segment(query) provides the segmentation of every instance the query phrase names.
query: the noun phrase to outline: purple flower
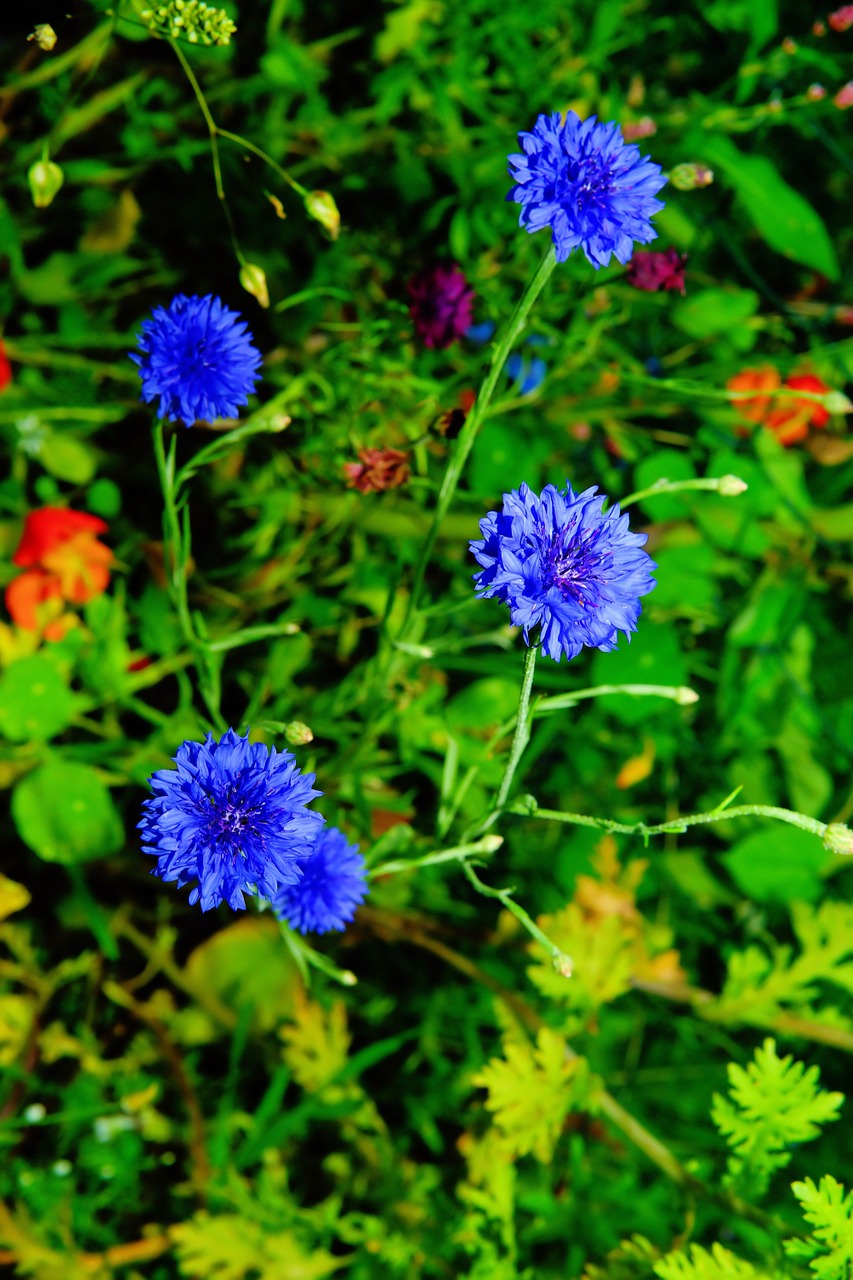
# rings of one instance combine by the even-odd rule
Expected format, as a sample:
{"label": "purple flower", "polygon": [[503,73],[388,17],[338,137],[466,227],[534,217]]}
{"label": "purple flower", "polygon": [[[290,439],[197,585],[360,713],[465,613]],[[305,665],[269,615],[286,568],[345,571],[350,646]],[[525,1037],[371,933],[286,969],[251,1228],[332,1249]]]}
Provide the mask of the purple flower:
{"label": "purple flower", "polygon": [[646,243],[657,237],[649,218],[664,205],[653,197],[667,182],[660,167],[641,155],[637,146],[625,144],[617,123],[600,124],[594,115],[585,121],[569,110],[563,124],[559,113],[539,116],[532,131],[518,134],[523,153],[509,156],[510,172],[516,183],[506,198],[521,205],[519,223],[531,233],[550,225],[557,261],[564,262],[572,251],[580,247],[594,268],[608,265],[612,256],[625,265],[630,259],[635,241]]}
{"label": "purple flower", "polygon": [[652,590],[655,584],[650,572],[656,566],[641,548],[647,536],[628,532],[628,515],[621,515],[617,505],[602,513],[605,498],[594,486],[576,495],[567,481],[563,492],[548,484],[538,496],[525,484],[505,495],[501,512],[490,512],[479,524],[483,538],[472,542],[469,547],[483,570],[474,575],[477,592],[483,597],[497,597],[509,606],[512,624],[523,628],[525,640],[530,645],[530,631],[537,626],[543,653],[559,662],[563,653],[571,661],[585,645],[607,651],[616,649],[619,632],[629,636],[635,629],[641,609],[638,598]]}
{"label": "purple flower", "polygon": [[142,835],[144,851],[159,860],[152,873],[181,887],[197,880],[188,898],[191,905],[199,901],[204,912],[224,901],[234,910],[245,908],[244,893],[273,898],[282,887],[299,879],[301,866],[314,844],[324,819],[305,806],[320,793],[313,788],[314,774],[301,774],[290,752],[279,753],[261,743],[251,743],[230,728],[218,742],[209,734],[204,743],[184,741],[173,758],[177,768],[157,771],[149,781],[155,795],[143,803]]}
{"label": "purple flower", "polygon": [[286,885],[272,901],[274,912],[300,933],[340,931],[354,918],[356,908],[364,899],[367,892],[365,862],[356,845],[350,845],[342,832],[335,827],[324,826],[311,853],[301,864],[302,876],[296,883]]}
{"label": "purple flower", "polygon": [[416,274],[406,285],[411,300],[410,311],[417,332],[427,348],[445,349],[463,336],[472,325],[474,293],[461,270],[455,265],[439,265]]}

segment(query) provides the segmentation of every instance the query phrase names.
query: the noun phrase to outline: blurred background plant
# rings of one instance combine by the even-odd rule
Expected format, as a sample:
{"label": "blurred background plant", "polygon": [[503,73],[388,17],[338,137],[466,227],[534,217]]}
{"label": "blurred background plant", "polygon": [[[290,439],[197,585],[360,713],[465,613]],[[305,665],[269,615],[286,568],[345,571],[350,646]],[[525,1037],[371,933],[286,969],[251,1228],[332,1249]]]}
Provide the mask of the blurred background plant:
{"label": "blurred background plant", "polygon": [[[849,381],[853,375],[849,123],[853,15],[764,0],[669,6],[656,0],[552,0],[494,8],[481,0],[152,6],[79,1],[4,18],[0,96],[0,425],[8,464],[0,481],[0,558],[9,616],[0,629],[0,776],[8,802],[0,898],[1,1264],[35,1277],[447,1277],[848,1277],[853,1252],[845,1091],[853,1039],[853,900],[842,840],[830,849],[806,829],[733,816],[679,832],[679,818],[720,804],[782,806],[825,823],[850,819],[853,706],[844,622],[853,581]],[[202,914],[148,873],[135,830],[148,776],[211,726],[192,666],[201,661],[224,720],[294,752],[321,781],[323,814],[361,848],[373,873],[367,903],[311,970],[268,912]],[[541,818],[523,801],[479,847],[484,882],[505,885],[574,968],[567,979],[504,906],[476,894],[457,849],[489,809],[504,768],[517,705],[522,645],[499,603],[474,599],[468,541],[508,488],[568,480],[625,498],[659,568],[631,647],[537,667],[532,737],[515,780],[547,813],[600,817],[598,826]],[[670,175],[652,249],[669,257],[595,272],[576,255],[554,273],[473,450],[438,539],[417,609],[408,596],[445,467],[478,387],[492,332],[510,314],[546,245],[518,228],[505,159],[539,112],[570,109],[616,122]],[[218,295],[245,318],[264,357],[261,385],[242,421],[176,428],[176,459],[195,538],[184,568],[197,649],[189,650],[168,590],[176,548],[163,549],[160,489],[132,351],[143,319],[179,293]],[[473,295],[457,294],[449,341],[426,345],[409,286],[455,266]],[[25,531],[36,513],[67,508],[77,516],[27,558]],[[656,485],[730,475],[749,485],[738,495]],[[626,828],[668,823],[646,849]]]}

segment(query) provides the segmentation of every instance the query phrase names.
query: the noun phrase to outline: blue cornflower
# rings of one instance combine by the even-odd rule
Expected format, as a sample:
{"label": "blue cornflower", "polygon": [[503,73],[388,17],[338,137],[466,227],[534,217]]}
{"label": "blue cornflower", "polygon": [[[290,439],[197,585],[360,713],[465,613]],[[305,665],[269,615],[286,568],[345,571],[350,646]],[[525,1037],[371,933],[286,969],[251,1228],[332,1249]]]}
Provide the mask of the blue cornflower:
{"label": "blue cornflower", "polygon": [[302,875],[297,882],[286,885],[272,901],[274,912],[300,933],[340,931],[353,919],[357,907],[365,898],[367,891],[365,862],[356,845],[350,845],[342,831],[326,825],[319,836],[313,850],[301,865]]}
{"label": "blue cornflower", "polygon": [[320,793],[313,788],[314,774],[301,774],[290,752],[279,753],[261,743],[253,743],[229,729],[218,742],[209,734],[203,743],[185,741],[173,757],[178,769],[159,770],[149,780],[155,795],[143,803],[142,835],[143,851],[158,858],[154,874],[181,887],[197,880],[189,896],[190,904],[200,902],[203,912],[225,901],[234,910],[245,908],[243,893],[272,897],[300,876],[300,860],[309,855],[323,823],[322,816],[305,808]]}
{"label": "blue cornflower", "polygon": [[224,305],[220,299],[212,295],[188,297],[179,293],[166,308],[156,307],[151,318],[143,322],[138,345],[141,355],[131,354],[131,359],[138,365],[142,382],[142,400],[150,402],[159,398],[158,415],[170,421],[182,421],[188,426],[197,420],[235,417],[240,407],[245,405],[258,379],[261,356],[239,314]]}
{"label": "blue cornflower", "polygon": [[531,629],[540,627],[538,640],[544,654],[559,662],[564,653],[569,660],[577,656],[584,645],[610,651],[616,647],[619,631],[629,636],[635,629],[641,609],[638,598],[656,586],[649,572],[657,567],[641,548],[647,536],[628,531],[628,515],[621,515],[617,505],[602,513],[604,498],[594,486],[576,495],[567,481],[563,492],[548,484],[538,496],[525,484],[504,495],[502,512],[490,512],[479,524],[484,539],[472,541],[469,547],[483,570],[474,575],[478,593],[483,597],[497,597],[509,605],[512,624],[523,628],[527,645]]}
{"label": "blue cornflower", "polygon": [[646,243],[657,237],[649,218],[664,205],[653,197],[667,182],[660,167],[641,155],[637,146],[625,143],[618,124],[598,124],[595,115],[584,121],[570,109],[563,124],[559,113],[539,115],[532,131],[518,134],[523,153],[509,156],[510,174],[516,183],[506,198],[522,206],[518,222],[532,233],[549,224],[558,261],[562,262],[579,246],[595,269],[609,264],[612,254],[623,265],[631,259],[634,242]]}

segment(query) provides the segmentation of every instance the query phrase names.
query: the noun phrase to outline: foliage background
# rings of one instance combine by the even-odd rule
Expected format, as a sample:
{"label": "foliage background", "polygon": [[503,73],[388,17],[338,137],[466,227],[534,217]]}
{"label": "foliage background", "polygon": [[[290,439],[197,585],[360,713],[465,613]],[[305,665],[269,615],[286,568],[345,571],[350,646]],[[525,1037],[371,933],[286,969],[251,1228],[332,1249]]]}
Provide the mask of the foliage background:
{"label": "foliage background", "polygon": [[[228,49],[184,48],[216,124],[261,148],[306,188],[331,191],[343,221],[332,243],[285,180],[242,144],[218,138],[227,211],[217,201],[206,122],[175,52],[123,9],[82,1],[4,20],[0,312],[14,379],[0,399],[6,469],[0,487],[0,571],[8,583],[23,516],[34,506],[64,503],[105,517],[118,563],[110,591],[82,609],[82,625],[32,656],[8,627],[0,645],[0,779],[6,791],[0,1060],[3,1064],[0,1263],[29,1276],[260,1277],[699,1277],[809,1274],[808,1230],[827,1226],[813,1273],[845,1278],[853,1253],[850,1205],[802,1179],[846,1175],[850,1104],[840,1107],[853,1047],[853,911],[848,864],[799,827],[733,817],[652,841],[525,815],[505,816],[483,881],[506,886],[576,964],[567,982],[498,902],[476,895],[456,860],[401,871],[398,866],[457,843],[487,809],[502,774],[519,687],[521,647],[497,604],[472,600],[467,543],[481,518],[517,482],[596,484],[614,500],[666,479],[738,474],[750,487],[737,499],[694,490],[642,499],[633,512],[660,570],[632,646],[536,670],[542,696],[628,682],[693,688],[699,702],[608,694],[539,716],[518,780],[543,808],[649,825],[712,809],[739,786],[738,803],[781,806],[829,823],[849,818],[853,698],[844,625],[850,592],[851,460],[840,414],[819,444],[785,450],[762,428],[746,434],[724,384],[747,364],[814,372],[840,392],[852,378],[848,119],[832,98],[850,76],[850,33],[814,34],[809,6],[726,0],[678,7],[644,0],[552,0],[496,8],[482,0],[228,5],[239,31]],[[177,291],[218,294],[247,317],[266,361],[252,428],[193,477],[191,602],[205,626],[206,661],[221,670],[224,719],[274,742],[295,719],[315,735],[296,755],[319,776],[325,815],[356,839],[379,874],[353,927],[320,949],[356,986],[299,966],[267,914],[203,916],[148,873],[134,834],[146,778],[210,726],[163,578],[162,506],[136,374],[127,359],[140,319]],[[689,253],[687,295],[645,294],[575,258],[556,272],[533,317],[549,374],[532,397],[505,381],[439,536],[413,633],[395,645],[452,440],[436,424],[481,377],[485,351],[470,340],[437,354],[419,346],[408,318],[405,280],[435,260],[457,260],[477,292],[476,321],[503,321],[545,251],[504,202],[506,155],[539,111],[571,108],[627,123],[652,115],[658,132],[641,144],[664,169],[692,160],[715,169],[712,187],[664,193],[659,244]],[[413,474],[405,489],[367,496],[347,489],[342,466],[365,446],[411,449]],[[34,210],[25,176],[47,141],[66,181],[49,208]],[[272,305],[264,310],[239,285],[239,253],[265,270]],[[60,41],[49,55],[25,43],[33,21],[53,21]],[[755,1072],[727,1113],[728,1065]],[[180,431],[180,463],[216,437]],[[817,1214],[804,1222],[791,1178]]]}

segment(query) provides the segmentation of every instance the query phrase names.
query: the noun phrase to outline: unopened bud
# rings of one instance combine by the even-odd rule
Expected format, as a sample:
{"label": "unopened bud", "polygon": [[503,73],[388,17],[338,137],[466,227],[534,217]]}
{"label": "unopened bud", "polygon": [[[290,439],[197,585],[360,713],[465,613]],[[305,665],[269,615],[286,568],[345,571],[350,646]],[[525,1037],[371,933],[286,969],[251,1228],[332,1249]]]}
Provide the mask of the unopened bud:
{"label": "unopened bud", "polygon": [[706,166],[692,162],[677,165],[668,175],[668,183],[678,190],[687,191],[706,187],[712,183],[714,179],[713,171]]}
{"label": "unopened bud", "polygon": [[828,412],[832,414],[846,414],[853,411],[853,403],[844,393],[834,390],[823,396],[823,403]]}
{"label": "unopened bud", "polygon": [[262,308],[268,308],[270,301],[265,273],[261,267],[253,263],[245,262],[240,270],[239,277],[242,287],[258,301]]}
{"label": "unopened bud", "polygon": [[51,204],[64,182],[64,174],[60,167],[54,162],[46,159],[42,159],[31,166],[27,175],[34,205],[38,208],[45,208]]}
{"label": "unopened bud", "polygon": [[843,823],[831,823],[826,827],[823,837],[823,846],[833,854],[849,856],[853,854],[853,831]]}
{"label": "unopened bud", "polygon": [[825,98],[827,94],[826,88],[822,85],[818,83],[812,83],[808,88],[806,92],[807,98],[811,101],[819,101]]}
{"label": "unopened bud", "polygon": [[561,952],[554,956],[552,962],[554,970],[564,978],[571,978],[573,974],[573,962],[571,957]]}
{"label": "unopened bud", "polygon": [[333,241],[337,239],[340,226],[340,215],[332,195],[326,191],[316,190],[307,194],[304,199],[304,206],[309,216],[318,221]]}
{"label": "unopened bud", "polygon": [[51,25],[47,23],[36,24],[34,30],[27,38],[27,42],[35,42],[39,48],[47,52],[52,51],[57,42],[57,36]]}
{"label": "unopened bud", "polygon": [[720,478],[718,482],[718,493],[722,496],[737,496],[748,489],[748,484],[740,478],[732,474],[727,474]]}
{"label": "unopened bud", "polygon": [[299,746],[306,745],[313,741],[313,733],[309,726],[300,721],[289,722],[285,727],[284,732],[285,739],[290,746]]}
{"label": "unopened bud", "polygon": [[150,30],[167,35],[174,39],[182,38],[193,44],[227,46],[237,27],[224,10],[209,5],[200,0],[168,0],[163,4],[142,10],[139,15],[142,21],[146,23]]}
{"label": "unopened bud", "polygon": [[699,700],[699,694],[692,688],[685,686],[678,687],[675,700],[677,704],[682,706],[694,704]]}

